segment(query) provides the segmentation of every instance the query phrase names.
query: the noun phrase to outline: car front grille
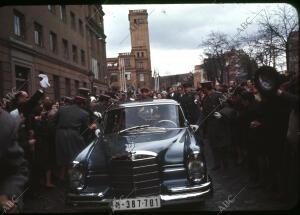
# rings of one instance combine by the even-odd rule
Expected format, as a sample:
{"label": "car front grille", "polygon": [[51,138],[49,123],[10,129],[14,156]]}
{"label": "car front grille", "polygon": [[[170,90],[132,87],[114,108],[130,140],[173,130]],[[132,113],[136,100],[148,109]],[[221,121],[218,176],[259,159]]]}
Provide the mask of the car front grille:
{"label": "car front grille", "polygon": [[110,164],[111,184],[112,190],[114,197],[119,198],[125,198],[143,196],[160,195],[160,177],[159,168],[156,156],[154,156],[147,154],[142,154],[134,155],[126,157],[113,157]]}

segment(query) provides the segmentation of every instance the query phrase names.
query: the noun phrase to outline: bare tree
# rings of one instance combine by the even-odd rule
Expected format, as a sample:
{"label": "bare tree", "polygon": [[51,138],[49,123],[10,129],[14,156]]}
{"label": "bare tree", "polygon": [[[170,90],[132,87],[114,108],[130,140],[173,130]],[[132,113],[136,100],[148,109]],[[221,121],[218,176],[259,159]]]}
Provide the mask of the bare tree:
{"label": "bare tree", "polygon": [[252,56],[259,64],[263,65],[267,65],[275,67],[281,64],[281,62],[277,62],[282,58],[285,58],[287,70],[289,69],[287,64],[289,56],[288,43],[288,39],[292,31],[293,32],[299,30],[298,19],[297,12],[292,6],[285,4],[279,6],[274,10],[270,11],[264,10],[263,11],[258,18],[259,30],[255,34],[241,38],[247,48],[246,49],[248,54],[252,55]]}
{"label": "bare tree", "polygon": [[219,83],[223,83],[225,74],[226,72],[226,64],[224,56],[224,53],[229,50],[231,44],[230,43],[227,35],[223,33],[219,32],[212,32],[208,35],[207,39],[202,42],[200,46],[204,48],[205,54],[208,58],[204,64],[205,67],[207,72],[207,76],[210,80],[215,81],[217,80]]}

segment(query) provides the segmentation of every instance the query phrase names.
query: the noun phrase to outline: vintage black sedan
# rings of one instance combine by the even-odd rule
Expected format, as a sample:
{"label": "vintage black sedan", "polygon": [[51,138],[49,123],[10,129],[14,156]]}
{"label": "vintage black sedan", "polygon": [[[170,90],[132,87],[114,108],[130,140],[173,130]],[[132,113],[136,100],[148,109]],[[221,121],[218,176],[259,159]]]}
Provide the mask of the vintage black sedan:
{"label": "vintage black sedan", "polygon": [[98,137],[91,143],[75,158],[69,171],[70,187],[67,196],[67,203],[75,207],[84,209],[95,208],[110,208],[114,211],[119,210],[146,209],[157,208],[171,204],[187,203],[193,201],[204,201],[212,192],[212,183],[207,173],[202,148],[196,141],[193,129],[198,126],[189,125],[180,106],[176,101],[168,99],[158,99],[160,100],[139,101],[114,105],[105,112]]}

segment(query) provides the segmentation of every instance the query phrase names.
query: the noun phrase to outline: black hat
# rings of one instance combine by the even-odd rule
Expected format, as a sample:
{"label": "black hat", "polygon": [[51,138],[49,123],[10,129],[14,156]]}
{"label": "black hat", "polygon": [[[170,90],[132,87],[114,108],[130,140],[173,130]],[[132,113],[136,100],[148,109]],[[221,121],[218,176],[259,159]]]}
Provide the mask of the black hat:
{"label": "black hat", "polygon": [[78,92],[79,96],[83,97],[88,98],[88,95],[90,91],[90,89],[86,88],[78,88]]}
{"label": "black hat", "polygon": [[254,80],[255,86],[258,90],[259,92],[265,96],[274,96],[276,92],[280,85],[280,78],[279,74],[275,68],[268,66],[262,66],[256,71]]}
{"label": "black hat", "polygon": [[111,97],[109,95],[101,94],[99,96],[99,100],[102,101],[108,101]]}
{"label": "black hat", "polygon": [[207,82],[202,82],[200,83],[202,87],[203,88],[212,87],[212,81],[205,81]]}
{"label": "black hat", "polygon": [[184,88],[192,87],[192,84],[190,83],[186,83],[184,84],[183,85]]}

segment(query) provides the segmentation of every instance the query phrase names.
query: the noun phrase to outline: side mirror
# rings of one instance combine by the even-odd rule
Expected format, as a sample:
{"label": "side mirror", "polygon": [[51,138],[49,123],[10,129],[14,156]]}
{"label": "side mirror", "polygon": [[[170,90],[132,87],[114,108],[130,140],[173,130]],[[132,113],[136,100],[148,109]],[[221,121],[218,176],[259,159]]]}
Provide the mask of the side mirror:
{"label": "side mirror", "polygon": [[198,126],[200,125],[190,125],[190,126],[195,133],[198,129],[200,127]]}
{"label": "side mirror", "polygon": [[93,112],[94,115],[98,118],[102,119],[102,114],[99,112]]}

